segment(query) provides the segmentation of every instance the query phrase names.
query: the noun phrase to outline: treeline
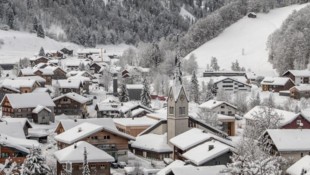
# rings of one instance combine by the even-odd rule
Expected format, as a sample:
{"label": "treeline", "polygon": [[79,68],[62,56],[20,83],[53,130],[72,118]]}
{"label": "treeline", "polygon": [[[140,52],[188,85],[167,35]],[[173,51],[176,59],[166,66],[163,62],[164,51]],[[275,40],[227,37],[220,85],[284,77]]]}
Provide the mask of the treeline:
{"label": "treeline", "polygon": [[199,19],[195,24],[191,26],[189,30],[185,35],[180,41],[180,50],[182,51],[182,55],[184,56],[204,43],[216,37],[226,28],[240,19],[249,12],[263,12],[268,13],[270,9],[276,8],[298,3],[304,3],[309,1],[307,0],[233,0],[228,3],[204,18]]}
{"label": "treeline", "polygon": [[[121,1],[113,0],[109,0],[105,1],[101,0],[0,0],[0,23],[8,25],[10,29],[19,30],[34,31],[34,24],[36,20],[43,26],[46,32],[52,25],[60,26],[59,28],[64,30],[63,34],[52,36],[53,38],[62,39],[66,39],[75,43],[87,46],[93,46],[97,43],[102,44],[115,44],[120,43],[135,44],[140,41],[147,42],[157,41],[161,38],[171,35],[181,34],[187,31],[191,22],[190,20],[182,18],[179,14],[180,10],[179,3],[175,0],[147,0],[125,0]],[[53,35],[52,31],[51,33],[45,32],[48,35]]]}
{"label": "treeline", "polygon": [[306,69],[309,63],[310,55],[310,22],[309,18],[310,14],[310,6],[307,6],[299,11],[292,14],[288,17],[282,25],[280,29],[276,30],[269,38],[268,42],[269,56],[269,60],[280,74],[281,74],[290,69]]}

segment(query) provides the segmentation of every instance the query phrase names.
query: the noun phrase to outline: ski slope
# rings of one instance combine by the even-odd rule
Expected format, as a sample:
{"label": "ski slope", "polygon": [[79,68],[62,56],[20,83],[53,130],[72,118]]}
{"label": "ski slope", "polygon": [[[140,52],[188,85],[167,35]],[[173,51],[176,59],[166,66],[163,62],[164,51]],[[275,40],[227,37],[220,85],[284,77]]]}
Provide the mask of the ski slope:
{"label": "ski slope", "polygon": [[35,33],[30,33],[15,31],[9,30],[11,31],[6,31],[0,30],[0,40],[3,40],[4,44],[0,46],[0,63],[13,63],[17,61],[21,58],[28,57],[32,57],[35,55],[33,54],[38,54],[40,48],[42,47],[46,50],[58,50],[64,48],[62,47],[66,47],[70,49],[76,49],[81,47],[77,45],[72,43],[66,42],[59,42],[49,38],[48,37],[42,38],[37,37]]}
{"label": "ski slope", "polygon": [[296,5],[275,9],[271,11],[267,14],[259,13],[256,19],[245,17],[243,18],[226,29],[217,37],[207,42],[186,56],[187,59],[191,54],[195,54],[199,67],[199,71],[201,72],[205,70],[207,64],[209,64],[212,56],[216,57],[221,68],[221,69],[230,70],[232,61],[238,60],[241,66],[245,67],[246,69],[250,69],[258,75],[271,76],[277,75],[276,71],[272,67],[272,66],[268,61],[268,52],[266,49],[266,45],[269,35],[273,33],[276,29],[280,28],[283,21],[295,10],[299,10],[308,4],[303,4],[301,5]]}

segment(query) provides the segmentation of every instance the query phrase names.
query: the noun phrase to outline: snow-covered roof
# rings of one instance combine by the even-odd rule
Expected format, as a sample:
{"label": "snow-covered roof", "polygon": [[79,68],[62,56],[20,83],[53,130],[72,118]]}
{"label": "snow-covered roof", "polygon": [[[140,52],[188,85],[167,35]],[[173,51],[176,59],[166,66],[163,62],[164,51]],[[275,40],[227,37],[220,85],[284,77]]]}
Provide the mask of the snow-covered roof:
{"label": "snow-covered roof", "polygon": [[39,87],[35,89],[31,92],[36,93],[46,93],[47,92],[48,94],[49,90],[49,89],[45,87],[43,88],[44,87]]}
{"label": "snow-covered roof", "polygon": [[168,145],[167,140],[167,133],[161,135],[150,133],[151,134],[147,134],[136,137],[136,140],[131,142],[131,147],[156,152],[171,152],[173,151],[171,147]]}
{"label": "snow-covered roof", "polygon": [[83,123],[81,124],[76,126],[56,136],[55,135],[55,140],[58,141],[68,144],[71,144],[82,139],[102,130],[102,126],[97,125],[89,123]]}
{"label": "snow-covered roof", "polygon": [[307,170],[305,171],[310,172],[310,157],[309,155],[305,155],[305,156],[301,158],[301,159],[296,162],[286,170],[286,173],[290,175],[301,175],[302,170]]}
{"label": "snow-covered roof", "polygon": [[153,118],[158,120],[165,119],[166,121],[167,117],[167,109],[163,108],[162,109],[155,111],[157,112],[146,114],[146,116],[148,116],[149,118]]}
{"label": "snow-covered roof", "polygon": [[268,85],[274,85],[283,86],[289,81],[293,81],[289,78],[285,77],[266,77],[262,80],[261,84]]}
{"label": "snow-covered roof", "polygon": [[29,149],[28,149],[25,147],[21,145],[19,145],[20,141],[21,140],[27,140],[25,139],[21,139],[17,141],[17,142],[13,139],[14,140],[10,139],[14,137],[11,137],[4,134],[0,134],[0,145],[3,146],[13,148],[23,152],[28,153],[30,152]]}
{"label": "snow-covered roof", "polygon": [[55,135],[55,140],[68,144],[71,144],[82,139],[91,135],[102,130],[104,130],[128,139],[130,140],[134,140],[134,137],[131,136],[127,134],[121,132],[116,129],[113,128],[100,125],[91,123],[85,121],[85,122],[82,123],[69,129],[62,133],[56,136]]}
{"label": "snow-covered roof", "polygon": [[26,139],[25,134],[24,132],[22,123],[18,122],[9,122],[3,121],[5,122],[0,122],[0,134],[5,134],[9,136],[23,139]]}
{"label": "snow-covered roof", "polygon": [[218,120],[222,121],[229,120],[235,120],[235,117],[234,116],[230,116],[222,114],[217,114],[217,116]]}
{"label": "snow-covered roof", "polygon": [[10,86],[14,88],[19,89],[22,87],[25,87],[32,88],[36,82],[35,80],[31,79],[6,79],[2,81],[2,85],[6,86]]}
{"label": "snow-covered roof", "polygon": [[65,97],[69,98],[73,100],[82,104],[86,103],[88,100],[89,99],[85,97],[74,92],[69,92],[71,93],[67,93],[57,97],[52,100],[55,101]]}
{"label": "snow-covered roof", "polygon": [[181,155],[185,158],[189,160],[193,163],[198,166],[203,164],[213,159],[230,151],[231,149],[232,148],[222,143],[217,141],[212,140],[206,142],[187,151],[183,154]]}
{"label": "snow-covered roof", "polygon": [[84,151],[86,148],[87,156],[87,161],[91,163],[98,162],[113,162],[115,161],[113,157],[104,151],[84,141],[80,141],[76,143],[61,150],[55,152],[54,155],[58,162],[61,163],[65,163],[69,162],[74,163],[83,163],[84,159]]}
{"label": "snow-covered roof", "polygon": [[25,77],[16,77],[15,80],[34,80],[40,83],[44,83],[47,81],[45,79],[39,76],[27,76]]}
{"label": "snow-covered roof", "polygon": [[158,120],[152,119],[148,117],[144,116],[144,117],[126,118],[114,118],[113,120],[116,124],[124,126],[150,126],[156,123],[157,123]]}
{"label": "snow-covered roof", "polygon": [[22,127],[23,127],[27,124],[31,127],[32,127],[28,119],[29,118],[13,118],[9,116],[5,116],[1,118],[0,119],[1,121],[12,122],[17,122],[21,123]]}
{"label": "snow-covered roof", "polygon": [[211,136],[207,133],[206,133],[202,130],[197,128],[193,128],[189,130],[170,139],[170,142],[174,145],[180,149],[184,151],[209,139],[210,139]]}
{"label": "snow-covered roof", "polygon": [[217,165],[215,166],[203,166],[197,167],[193,166],[189,166],[173,167],[172,170],[173,174],[176,175],[221,175],[221,174],[223,175],[227,173],[221,173],[221,171],[226,169],[228,168],[224,165]]}
{"label": "snow-covered roof", "polygon": [[303,70],[289,70],[282,74],[284,75],[288,73],[289,72],[295,76],[298,77],[310,77],[310,70],[307,69]]}
{"label": "snow-covered roof", "polygon": [[43,110],[45,110],[49,112],[50,114],[51,110],[50,109],[46,107],[41,105],[37,105],[37,107],[33,109],[32,113],[38,114],[39,113]]}
{"label": "snow-covered roof", "polygon": [[[7,97],[13,109],[14,108],[34,108],[40,105],[48,107],[54,107],[55,105],[49,94],[45,93],[26,93],[22,94],[6,94],[6,96],[4,97]],[[1,103],[3,103],[3,102],[5,98],[4,98],[3,99]]]}
{"label": "snow-covered roof", "polygon": [[248,80],[243,76],[229,77],[223,76],[219,76],[221,77],[215,77],[211,79],[214,79],[214,84],[221,82],[227,79],[229,79],[233,81],[238,82],[247,86],[251,86],[245,82]]}
{"label": "snow-covered roof", "polygon": [[68,78],[68,81],[79,81],[83,83],[85,82],[89,82],[92,80],[88,77],[87,77],[79,75],[74,75],[76,76],[72,76]]}
{"label": "snow-covered roof", "polygon": [[164,168],[160,170],[157,174],[158,175],[166,175],[172,171],[172,168],[179,167],[183,167],[185,164],[186,163],[180,160],[176,160],[174,161],[168,165]]}
{"label": "snow-covered roof", "polygon": [[310,133],[310,129],[268,129],[266,131],[272,140],[278,151],[304,151],[310,151],[310,141],[309,137]]}
{"label": "snow-covered roof", "polygon": [[225,104],[236,109],[237,109],[237,107],[229,103],[224,101],[210,100],[206,102],[201,104],[201,105],[198,106],[201,108],[209,109],[211,110],[223,104]]}
{"label": "snow-covered roof", "polygon": [[179,96],[181,93],[181,91],[184,91],[185,97],[187,101],[189,101],[188,96],[186,93],[186,91],[184,89],[183,85],[177,85],[173,84],[170,88],[169,95],[171,90],[172,91],[174,100],[177,101],[179,97]]}
{"label": "snow-covered roof", "polygon": [[81,49],[77,50],[78,55],[79,54],[90,53],[99,54],[101,51],[104,52],[106,51],[104,49],[90,48],[84,48],[86,49]]}
{"label": "snow-covered roof", "polygon": [[310,91],[310,85],[308,84],[300,84],[300,85],[292,87],[290,90],[294,88],[301,92],[306,91]]}
{"label": "snow-covered roof", "polygon": [[34,147],[38,147],[41,145],[37,142],[39,141],[34,140],[30,140],[21,138],[12,137],[2,133],[0,135],[0,142],[9,144],[18,145],[25,148],[30,149],[32,149]]}
{"label": "snow-covered roof", "polygon": [[143,89],[143,85],[141,84],[127,84],[126,87],[128,89]]}
{"label": "snow-covered roof", "polygon": [[[281,117],[280,123],[280,127],[288,124],[294,120],[295,118],[299,116],[300,115],[293,112],[282,110],[274,108],[271,109],[271,114],[274,115],[276,114],[280,116],[278,117]],[[268,108],[269,107],[263,106],[256,106],[253,108],[244,115],[244,118],[249,120],[253,120],[257,119],[254,117],[257,116],[263,115],[267,112]]]}
{"label": "snow-covered roof", "polygon": [[70,129],[76,126],[86,122],[98,125],[109,128],[114,130],[118,130],[117,129],[114,123],[112,118],[90,118],[86,119],[61,119],[59,122],[59,124],[61,124],[65,131]]}
{"label": "snow-covered roof", "polygon": [[98,111],[119,111],[120,105],[119,103],[118,103],[103,102],[99,103],[96,105],[98,109]]}
{"label": "snow-covered roof", "polygon": [[67,80],[69,79],[65,80],[55,80],[51,83],[53,84],[57,83],[55,82],[58,81],[60,89],[61,88],[73,88],[78,89],[80,86],[81,81],[79,80],[74,79],[76,80]]}

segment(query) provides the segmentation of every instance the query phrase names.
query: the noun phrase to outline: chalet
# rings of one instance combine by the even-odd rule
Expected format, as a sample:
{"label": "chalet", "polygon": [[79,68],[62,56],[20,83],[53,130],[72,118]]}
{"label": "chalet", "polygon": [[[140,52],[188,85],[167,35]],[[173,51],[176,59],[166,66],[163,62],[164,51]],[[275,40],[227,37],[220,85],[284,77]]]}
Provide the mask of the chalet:
{"label": "chalet", "polygon": [[253,12],[251,12],[247,14],[248,18],[257,18],[257,14]]}
{"label": "chalet", "polygon": [[310,97],[310,85],[308,84],[302,84],[298,86],[295,86],[289,89],[290,95],[290,97],[295,99],[308,98]]}
{"label": "chalet", "polygon": [[289,78],[285,77],[265,77],[261,83],[262,89],[262,91],[273,91],[275,92],[284,91],[288,90],[294,86],[295,86],[294,82]]}
{"label": "chalet", "polygon": [[310,112],[308,109],[304,110],[303,109],[301,113],[295,113],[274,108],[268,109],[268,107],[262,106],[257,106],[253,108],[250,111],[244,115],[244,117],[246,121],[246,126],[249,127],[254,127],[255,125],[255,120],[259,120],[259,117],[265,117],[263,116],[267,114],[265,113],[270,113],[270,115],[278,115],[280,119],[279,125],[279,129],[299,129],[301,128],[310,129]]}
{"label": "chalet", "polygon": [[145,68],[137,66],[134,66],[126,65],[124,69],[121,72],[122,77],[125,78],[130,79],[131,81],[131,83],[140,82],[141,82],[141,78],[143,77],[147,77],[149,75],[150,71],[150,69],[149,68]]}
{"label": "chalet", "polygon": [[6,116],[10,116],[14,118],[27,118],[31,120],[34,120],[34,115],[37,115],[32,111],[35,109],[40,105],[46,107],[50,110],[50,116],[48,116],[51,122],[55,121],[54,120],[54,109],[55,105],[50,96],[46,93],[28,93],[24,94],[7,94],[3,99],[1,103],[2,109],[2,114]]}
{"label": "chalet", "polygon": [[5,95],[8,94],[17,94],[21,92],[17,89],[10,86],[0,85],[0,100],[2,100]]}
{"label": "chalet", "polygon": [[49,124],[49,122],[55,120],[53,119],[54,115],[51,110],[52,109],[50,109],[46,107],[41,105],[37,105],[32,111],[33,115],[32,116],[33,120],[35,123],[44,124]]}
{"label": "chalet", "polygon": [[0,137],[0,153],[1,151],[0,158],[0,164],[4,164],[6,159],[11,158],[13,162],[15,162],[19,165],[23,164],[24,160],[25,160],[27,155],[30,153],[29,149],[31,149],[34,147],[38,147],[39,145],[40,144],[36,141],[29,140],[25,139],[12,137],[5,134],[1,134]]}
{"label": "chalet", "polygon": [[35,80],[38,84],[39,82],[39,87],[45,87],[46,81],[45,79],[39,76],[29,76],[25,77],[17,77],[13,79],[18,80]]}
{"label": "chalet", "polygon": [[70,92],[74,92],[78,94],[81,94],[82,85],[80,81],[81,80],[55,80],[57,81],[53,81],[53,85],[56,86],[56,85],[54,84],[58,84],[57,86],[59,86],[59,89],[62,94],[65,94]]}
{"label": "chalet", "polygon": [[306,155],[292,165],[286,170],[286,174],[289,175],[301,175],[303,174],[306,175],[308,171],[309,173],[310,167],[310,163],[309,165],[310,159],[310,155]]}
{"label": "chalet", "polygon": [[306,70],[289,70],[282,74],[282,77],[287,77],[291,79],[296,85],[305,84],[310,84],[310,70],[304,69]]}
{"label": "chalet", "polygon": [[52,50],[50,51],[49,50],[45,51],[45,53],[46,57],[58,59],[63,59],[64,57],[64,53],[61,51],[56,50]]}
{"label": "chalet", "polygon": [[25,136],[28,136],[29,130],[31,127],[32,129],[32,126],[30,122],[27,118],[15,118],[3,116],[0,120],[0,122],[11,123],[20,123],[24,132]]}
{"label": "chalet", "polygon": [[130,146],[131,152],[132,152],[136,155],[143,157],[148,158],[159,160],[163,160],[165,158],[170,158],[173,150],[172,149],[168,144],[167,141],[167,133],[160,135],[151,133],[151,134],[142,135],[138,137],[137,137],[135,141],[131,142]]}
{"label": "chalet", "polygon": [[128,93],[129,99],[132,100],[141,100],[141,94],[143,89],[143,85],[141,84],[127,84],[126,86]]}
{"label": "chalet", "polygon": [[216,77],[214,80],[214,88],[217,90],[221,89],[227,92],[233,92],[231,93],[242,92],[250,92],[251,88],[251,85],[250,85],[245,82],[243,82],[235,78],[223,77]]}
{"label": "chalet", "polygon": [[230,116],[234,116],[238,111],[237,107],[229,103],[224,101],[210,100],[200,105],[199,104],[199,108],[204,111],[209,112],[211,113],[209,114],[218,113],[216,114],[221,114]]}
{"label": "chalet", "polygon": [[310,129],[284,129],[286,130],[280,129],[267,129],[259,139],[259,142],[264,146],[269,148],[270,150],[270,154],[284,157],[284,158],[292,160],[293,162],[297,162],[299,160],[304,156],[309,154],[310,150],[310,141],[309,139]]}
{"label": "chalet", "polygon": [[50,60],[48,58],[43,56],[44,57],[40,56],[42,57],[36,57],[30,58],[30,63],[32,66],[36,65],[40,63],[46,63]]}
{"label": "chalet", "polygon": [[[207,142],[219,142],[229,147],[232,147],[232,141],[223,138],[209,132],[209,133],[204,131],[204,130],[197,128],[193,128],[181,134],[170,139],[170,142],[173,146],[174,151],[173,152],[173,157],[174,159],[185,160],[184,154],[194,148]],[[230,161],[220,161],[223,162],[218,164],[225,164]],[[197,164],[196,164],[196,166],[201,166]],[[208,149],[209,148],[205,149],[208,150]],[[211,165],[213,164],[208,164]]]}
{"label": "chalet", "polygon": [[76,126],[75,126],[54,137],[57,142],[58,149],[62,149],[71,145],[79,141],[85,141],[105,151],[111,155],[117,160],[127,160],[128,142],[135,138],[127,134],[121,132],[116,129],[112,128],[114,126],[108,126],[108,127],[101,125],[85,122]]}
{"label": "chalet", "polygon": [[121,118],[114,118],[113,120],[116,125],[117,129],[122,132],[126,133],[135,137],[141,133],[143,131],[152,125],[154,125],[159,120],[152,119],[148,117],[144,116],[145,117]]}
{"label": "chalet", "polygon": [[77,60],[69,60],[71,61],[67,61],[65,64],[67,72],[68,71],[79,71],[81,67],[82,64],[85,68],[85,70],[88,65],[89,67],[89,62],[85,61]]}
{"label": "chalet", "polygon": [[87,48],[89,49],[82,49],[77,51],[78,57],[79,58],[87,58],[91,55],[97,55],[101,54],[101,55],[106,51],[102,49],[91,49]]}
{"label": "chalet", "polygon": [[71,71],[67,73],[67,77],[80,76],[86,77],[90,79],[93,79],[95,77],[93,75],[86,71]]}
{"label": "chalet", "polygon": [[61,114],[72,115],[78,115],[85,116],[85,115],[87,112],[86,106],[86,102],[89,100],[86,98],[85,97],[73,92],[71,92],[57,97],[53,99],[54,102],[56,106],[55,107],[55,114],[57,115]]}
{"label": "chalet", "polygon": [[87,160],[89,168],[91,172],[90,175],[102,174],[106,175],[110,175],[110,168],[111,162],[114,162],[115,160],[112,156],[108,154],[104,151],[84,141],[80,141],[76,143],[61,150],[55,152],[54,155],[57,161],[57,175],[61,175],[65,173],[66,168],[71,170],[72,174],[83,174],[83,168],[84,158],[87,157]]}
{"label": "chalet", "polygon": [[149,108],[139,104],[140,105],[135,105],[124,103],[113,102],[103,101],[103,102],[96,104],[95,109],[97,112],[97,118],[115,118],[122,117],[120,118],[127,117],[131,117],[129,118],[136,117],[140,117],[144,116],[149,113],[154,112],[153,110]]}
{"label": "chalet", "polygon": [[110,65],[111,63],[111,59],[108,55],[104,54],[102,55],[96,54],[94,55],[95,54],[88,56],[88,60],[89,58],[92,62],[99,63],[104,63]]}
{"label": "chalet", "polygon": [[92,65],[91,63],[90,70],[92,73],[97,73],[95,74],[102,72],[102,70],[108,66],[107,64],[103,63],[93,63]]}
{"label": "chalet", "polygon": [[64,48],[60,50],[63,54],[70,56],[73,56],[73,50],[71,50],[67,48]]}
{"label": "chalet", "polygon": [[33,92],[36,88],[40,86],[40,84],[36,81],[32,79],[6,79],[2,81],[2,86],[9,87],[10,87],[17,90],[21,93],[29,93]]}

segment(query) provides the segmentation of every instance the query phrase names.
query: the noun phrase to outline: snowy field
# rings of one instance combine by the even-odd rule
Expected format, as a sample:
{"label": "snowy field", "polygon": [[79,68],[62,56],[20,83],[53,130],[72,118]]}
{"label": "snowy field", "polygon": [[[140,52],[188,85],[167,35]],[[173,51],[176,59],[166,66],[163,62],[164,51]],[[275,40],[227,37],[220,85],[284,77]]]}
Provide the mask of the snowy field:
{"label": "snowy field", "polygon": [[[0,43],[0,63],[13,63],[17,61],[21,58],[28,57],[32,57],[39,52],[39,50],[42,46],[46,50],[59,50],[65,47],[72,49],[76,52],[79,49],[84,47],[68,42],[59,42],[49,38],[48,37],[42,38],[37,37],[34,33],[21,32],[17,31],[6,31],[0,30],[0,38],[4,43],[2,46]],[[106,53],[113,54],[121,55],[123,51],[129,47],[128,45],[124,44],[118,45],[98,45],[97,48],[104,48],[106,51]]]}
{"label": "snowy field", "polygon": [[230,70],[231,63],[237,59],[241,65],[247,69],[250,69],[259,75],[270,76],[274,76],[277,74],[268,61],[268,52],[266,49],[266,45],[269,35],[277,29],[281,27],[282,22],[295,10],[298,10],[306,6],[307,4],[302,5],[294,5],[273,10],[266,14],[259,13],[256,19],[245,17],[240,20],[226,29],[217,37],[207,42],[186,56],[187,59],[191,53],[196,55],[200,71],[204,71],[206,69],[206,65],[209,64],[212,56],[216,57],[221,68],[222,69]]}

